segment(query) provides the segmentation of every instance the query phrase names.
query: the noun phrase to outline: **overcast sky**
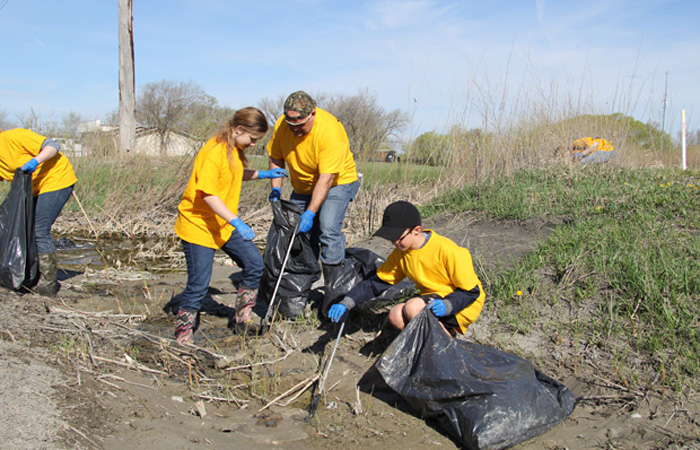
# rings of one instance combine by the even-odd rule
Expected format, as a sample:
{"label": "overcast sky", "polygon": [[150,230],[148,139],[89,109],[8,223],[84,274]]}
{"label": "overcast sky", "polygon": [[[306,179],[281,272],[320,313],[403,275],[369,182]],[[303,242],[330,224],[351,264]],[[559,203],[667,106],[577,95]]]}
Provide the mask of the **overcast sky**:
{"label": "overcast sky", "polygon": [[[639,120],[659,122],[665,117],[667,132],[680,131],[680,109],[687,109],[688,127],[697,130],[700,111],[700,3],[696,0],[491,0],[368,0],[262,0],[245,2],[229,0],[134,0],[135,63],[137,94],[140,85],[164,80],[194,82],[225,106],[240,108],[301,89],[316,93],[352,95],[367,88],[385,110],[402,109],[413,121],[404,134],[411,136],[434,129],[442,132],[457,122],[481,127],[486,108],[491,116],[503,105],[503,118],[513,117],[533,104],[558,117],[567,107],[585,113],[625,113]],[[0,0],[0,110],[12,122],[32,110],[43,118],[56,120],[72,110],[86,119],[101,119],[118,107],[118,0]]]}

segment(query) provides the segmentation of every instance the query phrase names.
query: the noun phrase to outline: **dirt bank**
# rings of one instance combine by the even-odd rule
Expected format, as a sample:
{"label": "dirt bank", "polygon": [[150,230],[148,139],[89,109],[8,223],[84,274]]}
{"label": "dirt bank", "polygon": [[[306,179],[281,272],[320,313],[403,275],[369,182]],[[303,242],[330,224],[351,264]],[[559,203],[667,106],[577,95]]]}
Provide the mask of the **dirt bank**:
{"label": "dirt bank", "polygon": [[[157,275],[121,269],[63,271],[63,289],[55,300],[0,291],[0,398],[6,410],[0,421],[0,439],[4,448],[143,448],[156,449],[225,447],[255,449],[276,447],[289,449],[362,448],[402,449],[459,448],[440,427],[417,416],[399,399],[360,392],[355,385],[397,333],[383,326],[386,309],[355,315],[340,343],[317,415],[308,423],[304,422],[311,389],[303,389],[314,381],[325,347],[328,354],[337,331],[313,318],[277,324],[266,338],[244,338],[230,334],[225,317],[204,314],[194,347],[180,347],[171,339],[174,321],[160,307],[184,285],[185,273]],[[607,349],[582,348],[565,336],[556,338],[534,330],[529,335],[515,334],[499,326],[497,311],[487,305],[482,315],[464,338],[510,351],[534,361],[542,371],[566,384],[582,400],[568,420],[546,433],[517,447],[521,449],[698,449],[700,397],[676,398],[669,392],[636,392],[614,377]],[[545,223],[484,222],[467,215],[435,217],[427,224],[470,249],[481,272],[487,275],[497,267],[511,264],[545,238],[550,226]],[[236,267],[217,264],[212,282],[215,301],[232,305]],[[353,243],[386,256],[390,248],[386,241],[374,240]]]}

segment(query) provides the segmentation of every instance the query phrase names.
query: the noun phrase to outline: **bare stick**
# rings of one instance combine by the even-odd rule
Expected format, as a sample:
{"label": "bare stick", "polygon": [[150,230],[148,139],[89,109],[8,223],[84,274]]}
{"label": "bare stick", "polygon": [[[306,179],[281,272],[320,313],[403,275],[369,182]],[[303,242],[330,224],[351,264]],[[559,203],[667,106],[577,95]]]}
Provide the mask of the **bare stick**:
{"label": "bare stick", "polygon": [[70,425],[67,425],[68,429],[76,433],[92,444],[95,448],[102,448],[102,446],[97,444],[97,443],[89,438],[83,433],[81,432],[77,429]]}
{"label": "bare stick", "polygon": [[168,375],[169,373],[158,370],[150,368],[142,364],[134,362],[129,363],[125,363],[120,361],[113,360],[95,355],[92,356],[96,360],[113,364],[123,367],[137,369],[145,372],[152,373]]}
{"label": "bare stick", "polygon": [[206,400],[224,402],[228,404],[233,401],[241,409],[245,403],[246,404],[250,402],[247,400],[238,399],[232,396],[230,398],[224,397],[219,397],[200,394],[193,394],[193,396],[202,399]]}
{"label": "bare stick", "polygon": [[275,360],[266,361],[262,361],[257,363],[253,363],[234,367],[230,367],[226,369],[227,371],[242,370],[240,369],[252,368],[256,366],[271,364],[277,363],[284,360],[291,355],[291,354],[295,352],[290,350],[283,356]]}
{"label": "bare stick", "polygon": [[2,329],[0,329],[0,332],[5,333],[10,337],[12,341],[16,343],[16,340],[13,335],[9,331]]}
{"label": "bare stick", "polygon": [[277,397],[269,402],[264,406],[258,410],[258,413],[266,409],[273,404],[274,404],[281,399],[289,395],[294,392],[298,389],[305,384],[309,385],[319,378],[319,374],[317,373],[310,377],[300,382]]}
{"label": "bare stick", "polygon": [[302,394],[307,390],[316,382],[317,378],[318,377],[312,377],[314,378],[310,379],[309,383],[306,385],[300,390],[291,398],[285,402],[282,406],[287,406],[293,402]]}
{"label": "bare stick", "polygon": [[81,203],[75,191],[72,191],[72,194],[79,206],[79,207],[86,219],[96,238],[98,237],[98,234],[96,230],[92,224]]}

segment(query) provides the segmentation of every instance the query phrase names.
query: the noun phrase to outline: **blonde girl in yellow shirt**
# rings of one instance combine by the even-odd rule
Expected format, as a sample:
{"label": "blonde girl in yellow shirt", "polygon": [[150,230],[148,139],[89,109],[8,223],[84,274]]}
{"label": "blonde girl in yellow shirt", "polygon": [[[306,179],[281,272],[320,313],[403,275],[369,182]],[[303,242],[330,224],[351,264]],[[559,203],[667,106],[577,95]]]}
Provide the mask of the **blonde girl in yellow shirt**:
{"label": "blonde girl in yellow shirt", "polygon": [[260,252],[252,241],[255,236],[253,230],[238,217],[238,210],[242,181],[283,177],[287,173],[282,169],[261,171],[247,169],[245,150],[252,147],[264,136],[268,129],[268,121],[258,108],[248,107],[237,111],[218,133],[203,146],[196,157],[192,173],[178,208],[179,212],[174,230],[181,239],[186,260],[188,276],[185,290],[173,298],[163,309],[176,315],[176,337],[179,343],[191,343],[198,324],[198,315],[209,287],[215,251],[221,248],[242,270],[242,277],[237,294],[235,323],[238,330],[246,330],[252,321],[252,310],[257,298],[258,290],[263,271],[263,260]]}

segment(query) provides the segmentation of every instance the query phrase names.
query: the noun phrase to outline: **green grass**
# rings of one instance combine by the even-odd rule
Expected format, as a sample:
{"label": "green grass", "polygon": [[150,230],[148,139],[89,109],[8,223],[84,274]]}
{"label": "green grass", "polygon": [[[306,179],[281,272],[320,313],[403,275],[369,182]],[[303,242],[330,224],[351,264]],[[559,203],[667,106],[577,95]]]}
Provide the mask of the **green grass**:
{"label": "green grass", "polygon": [[[577,308],[592,307],[594,314],[587,319],[585,331],[588,341],[603,346],[613,342],[627,347],[616,355],[620,364],[632,366],[635,355],[643,354],[644,363],[658,371],[663,370],[669,382],[700,377],[700,173],[675,170],[649,170],[586,168],[582,170],[562,169],[558,171],[533,170],[517,172],[512,177],[455,190],[438,198],[428,207],[422,208],[425,214],[447,211],[480,210],[494,218],[524,220],[535,218],[548,218],[559,225],[546,241],[520,263],[503,273],[489,275],[493,285],[487,287],[490,298],[502,311],[501,317],[522,332],[527,332],[538,319],[527,314],[519,314],[512,308],[528,310],[528,302],[538,302],[554,306],[563,299]],[[573,329],[579,322],[570,324],[571,335],[582,332]]]}
{"label": "green grass", "polygon": [[357,162],[357,171],[363,174],[363,188],[370,189],[387,185],[392,184],[416,186],[430,184],[434,183],[445,170],[444,168],[407,163],[361,162]]}

